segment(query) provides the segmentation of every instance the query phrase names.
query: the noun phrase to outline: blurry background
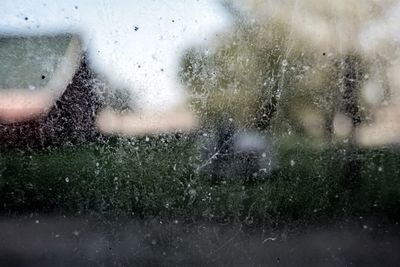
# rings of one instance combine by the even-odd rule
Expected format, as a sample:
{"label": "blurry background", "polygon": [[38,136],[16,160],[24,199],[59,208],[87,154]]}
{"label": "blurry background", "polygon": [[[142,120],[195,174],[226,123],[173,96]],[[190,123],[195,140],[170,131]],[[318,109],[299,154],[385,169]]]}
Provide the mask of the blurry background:
{"label": "blurry background", "polygon": [[235,18],[234,31],[215,39],[216,46],[209,49],[194,49],[189,51],[184,62],[183,79],[194,92],[194,104],[201,109],[205,109],[212,118],[228,112],[238,124],[267,129],[284,136],[294,134],[311,137],[316,141],[350,141],[365,146],[383,145],[397,142],[397,130],[394,113],[387,116],[382,114],[395,112],[397,103],[396,67],[398,59],[397,43],[398,35],[394,30],[399,22],[394,14],[399,7],[397,1],[337,1],[333,3],[322,1],[232,1],[227,3]]}
{"label": "blurry background", "polygon": [[[0,3],[0,121],[0,211],[5,232],[0,233],[0,260],[6,261],[10,255],[15,255],[11,262],[16,262],[22,254],[29,260],[17,262],[26,265],[32,260],[51,264],[62,257],[104,264],[111,262],[122,265],[127,263],[158,264],[169,254],[168,263],[195,264],[231,263],[238,254],[246,259],[242,263],[301,264],[334,266],[383,263],[388,266],[398,265],[400,199],[399,108],[399,81],[400,3],[394,0],[328,1],[306,0],[200,1],[162,1],[102,1],[98,5],[91,1],[82,4],[71,1],[34,3],[9,1]],[[65,248],[55,251],[43,243],[36,252],[31,245],[35,237]],[[179,253],[184,245],[192,257],[188,258]],[[97,251],[110,251],[104,258]],[[26,225],[27,235],[18,234]],[[17,236],[21,243],[11,241]]]}

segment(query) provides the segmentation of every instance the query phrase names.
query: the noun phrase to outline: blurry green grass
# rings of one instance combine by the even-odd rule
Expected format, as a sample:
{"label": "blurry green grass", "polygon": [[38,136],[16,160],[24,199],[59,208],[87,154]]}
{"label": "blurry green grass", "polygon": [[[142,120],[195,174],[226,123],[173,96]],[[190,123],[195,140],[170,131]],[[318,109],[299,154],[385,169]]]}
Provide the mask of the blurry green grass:
{"label": "blurry green grass", "polygon": [[344,216],[381,215],[398,219],[400,212],[400,154],[390,149],[368,150],[358,150],[354,154],[360,164],[358,181],[350,188],[346,173],[348,161],[343,148],[336,147],[332,148],[313,146],[306,142],[292,141],[282,142],[277,149],[278,165],[272,173],[259,176],[250,181],[239,177],[212,179],[198,172],[197,167],[201,163],[196,149],[194,137],[155,137],[148,140],[144,138],[132,140],[112,138],[100,143],[77,146],[67,146],[45,151],[15,151],[3,152],[0,157],[0,208],[2,214],[41,212],[68,214],[78,214],[93,213],[114,216],[158,216],[166,218],[184,218],[188,220],[202,218],[221,221],[228,220],[276,222],[291,220],[323,220]]}

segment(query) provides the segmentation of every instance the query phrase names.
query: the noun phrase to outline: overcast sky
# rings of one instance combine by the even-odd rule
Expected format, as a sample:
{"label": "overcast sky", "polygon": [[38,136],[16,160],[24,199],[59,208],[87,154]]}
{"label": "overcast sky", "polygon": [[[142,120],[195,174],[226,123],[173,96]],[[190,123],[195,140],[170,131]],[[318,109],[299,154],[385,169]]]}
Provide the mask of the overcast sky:
{"label": "overcast sky", "polygon": [[217,0],[179,0],[175,1],[147,0],[89,0],[85,1],[67,0],[0,0],[0,34],[26,35],[49,34],[64,32],[71,32],[78,33],[84,41],[90,62],[94,69],[116,87],[122,87],[130,89],[134,94],[136,105],[144,109],[163,109],[184,103],[185,97],[176,75],[180,58],[184,49],[193,45],[206,44],[215,34],[228,29],[230,22],[230,17]]}

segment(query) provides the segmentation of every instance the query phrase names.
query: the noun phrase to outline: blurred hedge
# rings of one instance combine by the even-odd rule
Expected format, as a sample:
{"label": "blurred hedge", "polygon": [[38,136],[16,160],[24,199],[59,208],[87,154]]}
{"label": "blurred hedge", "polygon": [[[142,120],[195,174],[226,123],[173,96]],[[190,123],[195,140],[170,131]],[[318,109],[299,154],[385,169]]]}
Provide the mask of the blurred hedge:
{"label": "blurred hedge", "polygon": [[115,216],[158,216],[166,218],[203,219],[228,221],[237,220],[249,222],[276,222],[290,220],[321,220],[344,216],[383,215],[394,219],[399,217],[400,201],[400,155],[395,151],[388,148],[377,150],[358,150],[352,154],[360,163],[358,183],[350,188],[347,178],[349,160],[345,148],[336,148],[311,145],[307,142],[291,139],[282,140],[278,149],[278,165],[271,174],[259,173],[250,180],[239,177],[210,177],[197,171],[200,161],[193,137],[166,138],[165,137],[136,139],[109,139],[101,143],[77,147],[64,147],[47,151],[15,152],[3,153],[0,157],[0,192],[1,214],[38,212],[68,214],[94,213]]}

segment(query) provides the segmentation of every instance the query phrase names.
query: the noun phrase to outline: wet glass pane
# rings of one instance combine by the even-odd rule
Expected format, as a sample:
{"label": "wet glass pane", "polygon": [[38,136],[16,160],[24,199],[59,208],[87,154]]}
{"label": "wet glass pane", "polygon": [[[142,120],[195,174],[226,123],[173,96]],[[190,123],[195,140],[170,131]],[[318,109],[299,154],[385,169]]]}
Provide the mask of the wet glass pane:
{"label": "wet glass pane", "polygon": [[399,266],[400,220],[400,122],[398,118],[400,103],[399,0],[329,1],[305,0],[283,0],[103,1],[44,1],[4,0],[0,2],[0,266],[149,266],[225,265],[262,266]]}

